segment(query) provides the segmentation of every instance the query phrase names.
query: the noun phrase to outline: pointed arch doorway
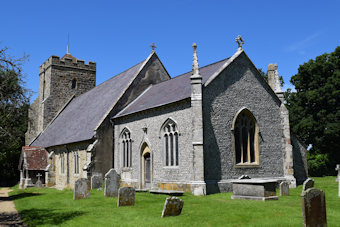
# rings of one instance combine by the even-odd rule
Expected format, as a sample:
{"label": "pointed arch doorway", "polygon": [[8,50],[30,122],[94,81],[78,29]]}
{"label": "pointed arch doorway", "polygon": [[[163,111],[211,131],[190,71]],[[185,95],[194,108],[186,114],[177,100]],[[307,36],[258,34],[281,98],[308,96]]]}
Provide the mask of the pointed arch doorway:
{"label": "pointed arch doorway", "polygon": [[142,176],[142,188],[149,189],[151,188],[152,169],[151,153],[149,147],[145,142],[142,147],[141,154],[142,154],[141,158],[142,164],[142,172],[141,170]]}

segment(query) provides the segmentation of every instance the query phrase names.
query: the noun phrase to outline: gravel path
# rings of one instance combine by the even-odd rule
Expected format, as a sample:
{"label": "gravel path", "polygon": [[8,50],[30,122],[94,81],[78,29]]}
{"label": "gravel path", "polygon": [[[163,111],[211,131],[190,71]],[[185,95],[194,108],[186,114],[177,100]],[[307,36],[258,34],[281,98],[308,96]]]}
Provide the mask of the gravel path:
{"label": "gravel path", "polygon": [[21,219],[15,207],[14,203],[8,195],[8,193],[13,190],[11,190],[7,188],[2,188],[0,191],[0,227],[5,226],[26,226]]}

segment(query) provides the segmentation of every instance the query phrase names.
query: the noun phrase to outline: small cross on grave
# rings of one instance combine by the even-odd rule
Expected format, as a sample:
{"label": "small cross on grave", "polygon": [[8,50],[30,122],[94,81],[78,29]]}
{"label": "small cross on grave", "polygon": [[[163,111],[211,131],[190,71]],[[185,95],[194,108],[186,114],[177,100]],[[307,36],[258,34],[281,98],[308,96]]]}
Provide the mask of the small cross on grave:
{"label": "small cross on grave", "polygon": [[40,177],[42,176],[39,172],[36,176],[38,177],[38,181],[40,181]]}
{"label": "small cross on grave", "polygon": [[155,51],[155,48],[157,48],[155,44],[153,43],[149,46],[151,47],[153,52]]}
{"label": "small cross on grave", "polygon": [[340,164],[337,164],[335,170],[339,172],[338,173],[336,181],[339,181],[340,183]]}
{"label": "small cross on grave", "polygon": [[244,44],[244,41],[240,35],[237,35],[239,36],[235,39],[236,43],[237,41],[238,47],[242,49],[242,45]]}

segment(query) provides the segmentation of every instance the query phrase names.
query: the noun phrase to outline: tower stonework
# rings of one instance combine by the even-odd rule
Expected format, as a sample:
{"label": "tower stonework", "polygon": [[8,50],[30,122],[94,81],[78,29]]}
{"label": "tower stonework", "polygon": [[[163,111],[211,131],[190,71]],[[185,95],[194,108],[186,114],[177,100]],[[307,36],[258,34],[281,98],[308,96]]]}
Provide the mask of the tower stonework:
{"label": "tower stonework", "polygon": [[25,136],[25,144],[28,145],[41,133],[57,114],[71,99],[84,93],[95,87],[96,79],[96,63],[91,61],[87,64],[82,60],[78,59],[67,53],[64,57],[52,56],[45,61],[39,68],[39,91],[38,96],[29,109],[28,129]]}

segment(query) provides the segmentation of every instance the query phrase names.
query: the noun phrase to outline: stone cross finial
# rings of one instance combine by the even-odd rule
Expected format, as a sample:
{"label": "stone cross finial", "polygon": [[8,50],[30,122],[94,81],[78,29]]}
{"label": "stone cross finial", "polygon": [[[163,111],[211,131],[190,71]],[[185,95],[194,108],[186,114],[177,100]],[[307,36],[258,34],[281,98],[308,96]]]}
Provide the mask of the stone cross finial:
{"label": "stone cross finial", "polygon": [[[338,171],[337,180],[338,181],[340,182],[340,164],[337,164],[335,170]],[[340,194],[340,191],[339,192]]]}
{"label": "stone cross finial", "polygon": [[194,42],[192,46],[193,48],[193,58],[192,71],[192,75],[199,75],[199,67],[198,63],[197,50],[197,44],[195,43]]}
{"label": "stone cross finial", "polygon": [[239,36],[235,39],[236,43],[237,41],[238,47],[242,49],[242,45],[244,44],[244,41],[240,35],[237,35]]}
{"label": "stone cross finial", "polygon": [[38,181],[40,181],[40,177],[42,176],[39,172],[36,176],[38,177]]}
{"label": "stone cross finial", "polygon": [[155,48],[157,48],[155,44],[153,43],[149,46],[152,48],[152,52],[156,51],[155,50]]}

